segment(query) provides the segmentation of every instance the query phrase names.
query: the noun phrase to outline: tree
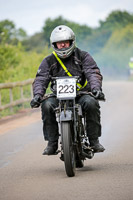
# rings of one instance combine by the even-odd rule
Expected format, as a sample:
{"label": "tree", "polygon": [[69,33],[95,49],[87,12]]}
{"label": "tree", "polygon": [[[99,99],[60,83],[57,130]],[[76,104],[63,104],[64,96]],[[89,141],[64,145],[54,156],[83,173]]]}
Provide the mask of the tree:
{"label": "tree", "polygon": [[10,41],[15,29],[15,26],[13,22],[8,20],[3,20],[5,21],[1,21],[0,24],[0,42],[3,42],[1,41],[6,42],[8,42],[6,43],[10,42]]}
{"label": "tree", "polygon": [[20,41],[22,41],[27,38],[27,34],[25,30],[21,28],[19,28],[19,29],[15,31],[15,37]]}
{"label": "tree", "polygon": [[24,46],[26,51],[34,50],[39,53],[42,52],[45,47],[46,45],[47,47],[46,41],[45,41],[43,33],[38,33],[34,34],[34,35],[30,37],[25,39],[25,40],[22,41],[23,46]]}
{"label": "tree", "polygon": [[105,21],[100,21],[100,25],[102,29],[108,29],[113,31],[114,29],[118,29],[126,26],[127,24],[132,23],[133,23],[133,15],[127,12],[128,11],[123,11],[118,10],[111,12],[108,17],[107,17]]}
{"label": "tree", "polygon": [[49,41],[50,35],[52,31],[56,26],[63,25],[69,26],[74,32],[76,36],[77,40],[76,40],[78,45],[82,44],[82,40],[85,40],[86,37],[91,34],[92,29],[85,25],[80,25],[74,22],[70,21],[69,21],[65,19],[61,16],[58,17],[53,20],[49,18],[46,20],[43,28],[43,32],[45,40],[50,47],[50,39]]}
{"label": "tree", "polygon": [[2,20],[4,21],[0,21],[0,43],[6,43],[11,44],[9,43],[16,44],[20,41],[18,40],[21,40],[27,36],[26,32],[21,28],[17,30],[15,27],[15,25],[12,21],[8,20]]}

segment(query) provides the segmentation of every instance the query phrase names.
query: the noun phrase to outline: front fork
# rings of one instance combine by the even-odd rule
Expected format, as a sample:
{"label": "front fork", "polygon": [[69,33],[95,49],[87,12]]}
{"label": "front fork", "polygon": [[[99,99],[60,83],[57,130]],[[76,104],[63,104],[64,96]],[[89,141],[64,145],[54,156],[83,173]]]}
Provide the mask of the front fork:
{"label": "front fork", "polygon": [[55,109],[56,116],[56,120],[58,124],[59,136],[61,136],[60,138],[61,138],[60,142],[61,146],[61,160],[63,160],[63,152],[62,143],[61,124],[62,122],[66,121],[71,123],[71,132],[73,135],[73,141],[74,149],[77,144],[77,129],[76,127],[77,123],[76,116],[77,118],[75,111],[75,99],[73,99],[72,101],[71,99],[71,103],[68,99],[68,101],[64,101],[60,100],[59,103],[59,107]]}

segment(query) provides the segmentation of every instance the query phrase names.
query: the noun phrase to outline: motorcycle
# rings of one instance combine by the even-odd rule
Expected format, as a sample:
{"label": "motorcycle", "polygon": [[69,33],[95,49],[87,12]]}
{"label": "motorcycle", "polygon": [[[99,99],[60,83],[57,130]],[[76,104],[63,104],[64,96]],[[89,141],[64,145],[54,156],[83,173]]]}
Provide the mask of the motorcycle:
{"label": "motorcycle", "polygon": [[[76,168],[82,168],[84,165],[84,161],[87,159],[92,159],[94,155],[94,150],[90,146],[86,131],[86,117],[85,113],[83,113],[81,106],[82,105],[76,104],[75,98],[79,96],[85,94],[92,95],[95,99],[95,96],[90,92],[77,91],[77,87],[79,82],[79,77],[73,76],[75,77],[68,77],[64,76],[66,77],[56,77],[52,78],[56,85],[56,97],[59,101],[59,105],[58,106],[55,110],[56,118],[57,123],[58,121],[58,127],[60,139],[60,147],[62,148],[55,153],[56,155],[60,152],[60,158],[63,162],[64,160],[65,170],[68,177],[72,177],[75,176]],[[45,95],[44,99],[49,98],[49,95]]]}

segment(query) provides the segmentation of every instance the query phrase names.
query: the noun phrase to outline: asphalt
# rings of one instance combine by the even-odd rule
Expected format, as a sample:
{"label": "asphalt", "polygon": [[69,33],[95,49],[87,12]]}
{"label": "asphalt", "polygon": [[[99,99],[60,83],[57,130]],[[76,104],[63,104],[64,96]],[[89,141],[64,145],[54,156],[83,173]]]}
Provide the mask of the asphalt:
{"label": "asphalt", "polygon": [[100,102],[101,107],[102,135],[100,141],[107,150],[103,153],[97,153],[91,160],[86,159],[84,168],[76,170],[76,176],[72,178],[68,178],[65,172],[64,163],[59,159],[59,155],[55,156],[42,156],[42,152],[47,143],[43,141],[42,124],[40,117],[40,112],[36,112],[38,116],[32,118],[32,114],[28,118],[23,117],[12,121],[16,125],[20,119],[25,123],[10,129],[7,122],[8,130],[0,134],[0,200],[54,200],[99,200],[133,200],[133,180],[132,176],[133,172],[133,156],[132,152],[133,130],[133,91],[133,82],[117,81],[114,82],[104,82],[104,92],[106,95],[106,102]]}

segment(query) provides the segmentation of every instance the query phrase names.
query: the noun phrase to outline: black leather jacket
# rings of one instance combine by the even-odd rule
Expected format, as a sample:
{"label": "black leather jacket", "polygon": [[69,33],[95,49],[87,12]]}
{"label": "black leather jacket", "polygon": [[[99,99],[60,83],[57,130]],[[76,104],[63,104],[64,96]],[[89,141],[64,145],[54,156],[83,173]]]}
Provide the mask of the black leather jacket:
{"label": "black leather jacket", "polygon": [[[90,54],[77,48],[75,48],[74,53],[73,51],[72,55],[65,59],[61,59],[64,64],[70,73],[74,76],[79,76],[81,79],[81,85],[85,85],[84,84],[87,78],[88,83],[85,88],[81,89],[85,91],[90,91],[94,89],[98,89],[98,90],[102,89],[102,76],[98,67],[96,63],[92,57],[91,58]],[[36,77],[33,84],[33,91],[34,97],[37,93],[38,94],[42,96],[44,95],[48,86],[51,81],[51,77],[55,77],[68,76],[53,54],[50,55],[43,59],[42,63],[41,63],[37,72]],[[54,90],[55,90],[54,84],[52,82],[51,86],[53,91]]]}

